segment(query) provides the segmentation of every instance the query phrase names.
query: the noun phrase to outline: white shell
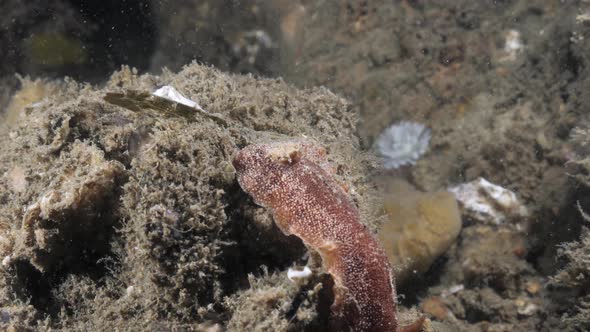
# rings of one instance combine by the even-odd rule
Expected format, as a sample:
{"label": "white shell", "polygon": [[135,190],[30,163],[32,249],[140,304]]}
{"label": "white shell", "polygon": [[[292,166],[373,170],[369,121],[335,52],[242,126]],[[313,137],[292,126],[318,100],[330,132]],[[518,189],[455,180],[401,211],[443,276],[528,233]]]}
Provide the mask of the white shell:
{"label": "white shell", "polygon": [[507,189],[489,182],[483,178],[479,178],[471,182],[458,185],[449,189],[455,196],[461,207],[464,214],[475,220],[485,222],[490,222],[496,224],[501,224],[507,219],[518,217],[524,217],[528,216],[528,212],[526,208],[518,199],[515,193]]}
{"label": "white shell", "polygon": [[10,255],[8,255],[4,257],[2,261],[2,266],[4,267],[8,267],[10,265],[11,261],[12,260]]}
{"label": "white shell", "polygon": [[202,107],[197,103],[185,97],[172,86],[164,86],[154,91],[153,95],[164,98],[183,105],[194,108],[204,111]]}
{"label": "white shell", "polygon": [[295,270],[291,268],[288,269],[287,276],[289,280],[293,281],[296,279],[304,279],[309,277],[313,274],[312,273],[311,269],[309,267],[305,266],[303,270]]}

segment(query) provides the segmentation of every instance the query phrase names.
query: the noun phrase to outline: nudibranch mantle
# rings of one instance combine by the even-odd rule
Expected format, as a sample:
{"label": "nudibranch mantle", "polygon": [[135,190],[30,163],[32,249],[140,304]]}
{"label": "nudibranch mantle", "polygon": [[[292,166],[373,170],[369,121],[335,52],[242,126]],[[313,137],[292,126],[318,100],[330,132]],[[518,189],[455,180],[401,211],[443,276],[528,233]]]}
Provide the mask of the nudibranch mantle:
{"label": "nudibranch mantle", "polygon": [[239,184],[254,200],[258,204],[271,210],[276,223],[285,234],[297,236],[309,247],[319,252],[325,269],[330,273],[334,281],[334,301],[331,307],[332,313],[336,319],[344,320],[354,331],[397,331],[396,304],[396,296],[392,272],[387,257],[375,238],[361,222],[358,210],[342,187],[333,177],[334,172],[327,160],[325,150],[310,141],[296,140],[292,141],[249,145],[238,152],[233,160]]}

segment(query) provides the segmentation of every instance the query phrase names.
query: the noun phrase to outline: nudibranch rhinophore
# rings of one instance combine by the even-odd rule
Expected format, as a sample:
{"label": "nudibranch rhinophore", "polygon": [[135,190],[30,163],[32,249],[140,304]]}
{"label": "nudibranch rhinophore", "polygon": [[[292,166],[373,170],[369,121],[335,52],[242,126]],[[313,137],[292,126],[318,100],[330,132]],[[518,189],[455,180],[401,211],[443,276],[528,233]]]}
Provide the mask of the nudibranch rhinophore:
{"label": "nudibranch rhinophore", "polygon": [[275,222],[285,235],[296,235],[309,247],[319,252],[324,266],[334,281],[334,301],[331,307],[333,318],[338,321],[344,321],[353,331],[398,331],[396,312],[396,297],[393,276],[387,257],[375,238],[361,222],[359,212],[347,194],[333,176],[324,149],[309,141],[296,140],[292,141],[249,145],[238,152],[233,161],[240,187],[251,196],[256,203],[271,210]]}

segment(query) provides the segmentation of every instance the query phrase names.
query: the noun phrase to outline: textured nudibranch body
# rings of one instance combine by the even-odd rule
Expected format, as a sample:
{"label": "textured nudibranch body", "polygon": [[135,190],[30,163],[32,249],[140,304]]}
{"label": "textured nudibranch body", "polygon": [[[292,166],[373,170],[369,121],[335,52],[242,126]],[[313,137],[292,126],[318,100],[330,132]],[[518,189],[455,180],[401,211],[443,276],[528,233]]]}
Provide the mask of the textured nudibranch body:
{"label": "textured nudibranch body", "polygon": [[326,158],[325,150],[309,142],[303,141],[293,141],[275,143],[250,145],[239,151],[233,161],[238,180],[243,190],[250,194],[256,203],[271,210],[276,223],[285,234],[298,236],[307,245],[320,253],[323,264],[334,280],[334,301],[331,307],[332,313],[336,318],[344,321],[355,331],[397,331],[396,306],[396,298],[391,269],[387,257],[375,238],[360,221],[359,213],[348,195],[333,177]]}

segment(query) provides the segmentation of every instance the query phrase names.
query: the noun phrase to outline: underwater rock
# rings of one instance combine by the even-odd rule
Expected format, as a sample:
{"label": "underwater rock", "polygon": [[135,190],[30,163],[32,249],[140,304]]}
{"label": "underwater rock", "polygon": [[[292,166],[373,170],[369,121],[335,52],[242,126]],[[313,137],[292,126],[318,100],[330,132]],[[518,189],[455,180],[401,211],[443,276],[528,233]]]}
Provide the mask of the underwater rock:
{"label": "underwater rock", "polygon": [[399,283],[403,283],[413,274],[420,274],[426,272],[433,262],[447,250],[454,242],[461,230],[462,224],[457,202],[452,194],[448,192],[423,193],[417,190],[407,182],[393,179],[387,183],[384,204],[388,219],[381,226],[378,232],[378,236],[395,270],[396,277]]}
{"label": "underwater rock", "polygon": [[76,161],[78,164],[67,170],[61,178],[56,179],[51,187],[34,203],[27,208],[22,223],[21,232],[18,237],[14,258],[20,259],[25,258],[39,270],[43,272],[53,268],[55,264],[67,264],[68,260],[80,256],[79,251],[85,248],[92,251],[99,250],[102,246],[95,242],[100,239],[108,228],[108,223],[102,216],[109,215],[108,211],[104,211],[107,201],[112,198],[117,179],[124,174],[124,166],[116,161],[108,161],[104,159],[104,154],[95,148],[81,143],[76,143],[68,157]]}
{"label": "underwater rock", "polygon": [[467,289],[476,285],[486,285],[499,291],[510,289],[520,289],[521,280],[532,274],[533,269],[524,258],[526,257],[526,237],[524,233],[505,226],[485,225],[476,225],[469,227],[465,227],[462,233],[461,247],[455,262],[451,262],[449,269],[457,269]]}
{"label": "underwater rock", "polygon": [[[266,268],[260,278],[253,275],[248,276],[250,287],[225,299],[225,304],[232,313],[232,317],[227,325],[227,331],[284,331],[296,326],[300,328],[316,319],[317,315],[317,309],[315,304],[322,288],[322,284],[317,280],[308,283],[312,284],[304,288],[302,283],[283,283],[287,278],[284,272],[279,274],[269,274]],[[293,309],[293,298],[298,296],[304,299],[297,307]]]}
{"label": "underwater rock", "polygon": [[10,189],[16,192],[23,192],[27,189],[27,184],[26,175],[23,168],[17,165],[15,165],[9,172],[4,175],[8,178],[8,181],[10,185]]}
{"label": "underwater rock", "polygon": [[[301,283],[287,279],[287,267],[299,265],[303,247],[300,243],[293,255],[284,248],[293,242],[283,235],[275,240],[268,228],[261,227],[271,214],[256,206],[237,185],[231,158],[237,149],[262,140],[308,136],[330,148],[329,161],[337,169],[336,181],[350,183],[352,199],[369,227],[374,227],[377,218],[368,198],[372,189],[366,176],[370,161],[358,151],[359,142],[355,135],[356,113],[344,99],[325,89],[299,90],[281,80],[231,75],[194,63],[177,74],[166,72],[160,76],[142,75],[126,67],[115,73],[105,85],[94,86],[67,80],[55,84],[57,90],[30,111],[20,112],[19,121],[9,127],[0,125],[0,178],[0,308],[32,302],[25,310],[32,315],[41,315],[55,308],[68,308],[64,314],[21,324],[30,330],[43,329],[42,323],[59,330],[111,330],[115,329],[162,330],[201,323],[221,324],[225,327],[245,317],[255,307],[243,301],[238,305],[245,310],[234,311],[224,306],[224,299],[241,293],[248,284],[248,274],[257,274],[262,264],[280,274],[276,288],[294,287],[283,299],[290,307],[278,313],[279,325],[271,327],[276,330],[283,325],[305,328],[316,310],[297,310],[298,321],[292,320],[290,305],[299,301]],[[202,112],[152,95],[157,87],[169,85],[211,113]],[[255,305],[260,317],[271,317],[276,307]],[[316,308],[317,297],[309,296],[303,308]],[[250,294],[263,298],[263,288],[252,288]],[[84,282],[71,276],[88,275]],[[66,288],[63,280],[72,280]]]}
{"label": "underwater rock", "polygon": [[421,307],[424,312],[434,317],[438,320],[443,321],[447,319],[451,319],[454,318],[452,313],[448,307],[448,306],[441,297],[436,296],[432,296],[423,300],[421,304]]}
{"label": "underwater rock", "polygon": [[567,263],[564,268],[551,278],[550,284],[556,294],[560,291],[571,295],[566,295],[570,308],[567,313],[563,315],[562,320],[568,326],[574,326],[582,330],[586,330],[590,329],[590,290],[590,231],[587,226],[590,219],[587,219],[579,240],[563,244],[558,252],[558,256],[562,259],[566,259]]}

